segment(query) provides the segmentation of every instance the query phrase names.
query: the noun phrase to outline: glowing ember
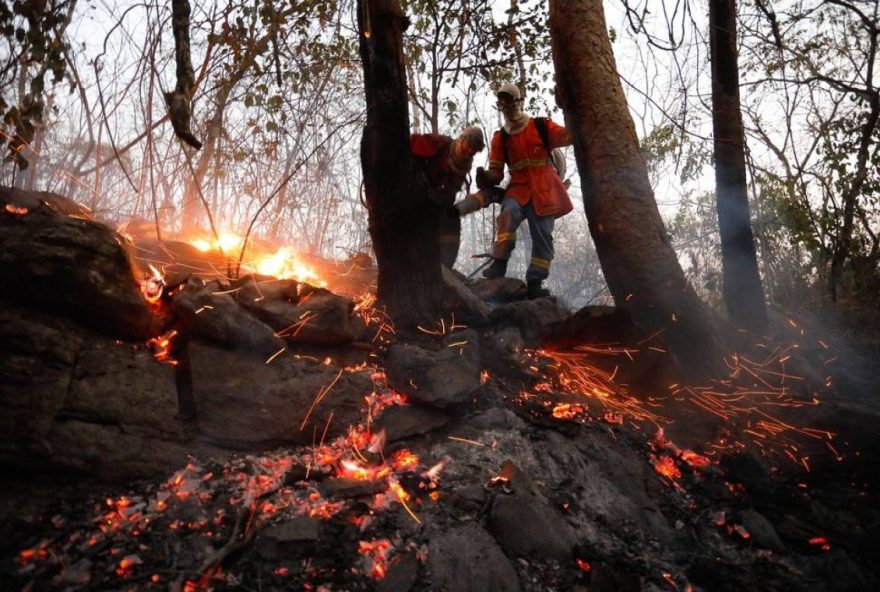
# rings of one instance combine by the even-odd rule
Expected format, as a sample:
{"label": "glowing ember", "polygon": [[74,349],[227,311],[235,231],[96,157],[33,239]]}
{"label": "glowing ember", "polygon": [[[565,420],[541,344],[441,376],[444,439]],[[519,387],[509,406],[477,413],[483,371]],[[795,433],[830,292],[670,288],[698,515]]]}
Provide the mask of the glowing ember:
{"label": "glowing ember", "polygon": [[255,266],[258,273],[282,279],[292,279],[326,288],[326,282],[322,280],[314,270],[297,259],[296,255],[290,247],[281,247],[275,254],[266,256],[258,260]]}
{"label": "glowing ember", "polygon": [[813,537],[808,540],[809,544],[815,546],[819,547],[823,551],[828,551],[831,549],[831,545],[827,538],[822,536],[816,536],[818,537]]}
{"label": "glowing ember", "polygon": [[659,474],[671,480],[675,480],[681,478],[681,474],[672,457],[665,455],[661,455],[660,457],[652,458],[651,461],[655,471]]}
{"label": "glowing ember", "polygon": [[369,559],[370,564],[368,571],[369,575],[375,579],[380,580],[384,578],[387,573],[388,564],[387,559],[389,553],[392,548],[391,542],[387,539],[380,539],[369,541],[359,541],[358,546],[358,553]]}
{"label": "glowing ember", "polygon": [[563,419],[571,419],[575,417],[584,410],[581,406],[562,403],[555,406],[551,414],[556,418]]}
{"label": "glowing ember", "polygon": [[575,561],[577,566],[581,571],[589,573],[592,568],[589,562],[579,558],[578,557]]}
{"label": "glowing ember", "polygon": [[146,345],[153,354],[154,358],[159,362],[174,366],[178,364],[178,361],[172,358],[172,342],[178,333],[176,330],[170,330],[161,336],[148,340]]}
{"label": "glowing ember", "polygon": [[392,467],[396,470],[413,470],[419,466],[419,457],[406,449],[402,449],[397,451],[392,455],[391,462]]}
{"label": "glowing ember", "polygon": [[6,204],[5,209],[7,212],[16,215],[25,215],[28,213],[28,209],[23,207],[18,207],[11,204]]}

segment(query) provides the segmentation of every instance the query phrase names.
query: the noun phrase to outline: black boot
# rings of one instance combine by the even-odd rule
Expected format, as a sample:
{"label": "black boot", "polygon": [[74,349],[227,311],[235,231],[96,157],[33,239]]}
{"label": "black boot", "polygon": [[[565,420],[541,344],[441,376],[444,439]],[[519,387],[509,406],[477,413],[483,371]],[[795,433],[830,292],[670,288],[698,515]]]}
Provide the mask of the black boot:
{"label": "black boot", "polygon": [[532,300],[538,298],[548,297],[550,295],[549,291],[542,287],[542,280],[527,280],[527,299]]}
{"label": "black boot", "polygon": [[506,259],[500,259],[494,258],[489,267],[482,272],[482,276],[487,279],[492,279],[504,277],[506,275],[508,260]]}

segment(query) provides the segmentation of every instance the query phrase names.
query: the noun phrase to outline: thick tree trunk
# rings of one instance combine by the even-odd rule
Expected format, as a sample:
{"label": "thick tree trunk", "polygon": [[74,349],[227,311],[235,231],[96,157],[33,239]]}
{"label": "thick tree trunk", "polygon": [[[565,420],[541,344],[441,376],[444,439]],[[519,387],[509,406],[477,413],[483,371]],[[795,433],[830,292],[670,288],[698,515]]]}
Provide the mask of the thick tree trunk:
{"label": "thick tree trunk", "polygon": [[731,319],[746,326],[757,328],[766,320],[766,310],[751,225],[746,183],[745,142],[740,105],[736,26],[736,0],[710,0],[710,39],[712,63],[712,90],[716,200],[721,243],[723,278],[723,295]]}
{"label": "thick tree trunk", "polygon": [[663,330],[672,353],[692,372],[710,373],[721,361],[720,350],[709,311],[688,284],[670,242],[651,189],[647,169],[620,82],[608,34],[601,0],[550,0],[550,24],[559,100],[565,114],[566,127],[572,133],[588,223],[608,286],[616,304],[630,309],[636,322],[647,332]]}
{"label": "thick tree trunk", "polygon": [[409,122],[405,68],[402,49],[402,33],[408,23],[397,0],[358,0],[360,51],[364,72],[367,118],[361,144],[361,155],[366,201],[369,214],[369,229],[378,265],[378,296],[399,328],[430,325],[441,318],[441,275],[438,244],[438,226],[440,207],[422,174],[413,174],[413,164],[409,149]]}

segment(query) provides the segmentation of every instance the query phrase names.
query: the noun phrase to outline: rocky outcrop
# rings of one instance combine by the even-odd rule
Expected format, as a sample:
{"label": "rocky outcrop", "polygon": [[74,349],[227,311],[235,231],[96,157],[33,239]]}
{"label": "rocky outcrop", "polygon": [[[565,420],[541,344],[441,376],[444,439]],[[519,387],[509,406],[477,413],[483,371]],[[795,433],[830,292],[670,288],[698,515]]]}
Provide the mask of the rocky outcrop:
{"label": "rocky outcrop", "polygon": [[78,320],[110,335],[133,339],[145,339],[155,334],[157,323],[142,295],[122,238],[111,229],[93,220],[82,208],[60,196],[44,193],[28,193],[0,187],[0,298],[25,305],[29,308]]}

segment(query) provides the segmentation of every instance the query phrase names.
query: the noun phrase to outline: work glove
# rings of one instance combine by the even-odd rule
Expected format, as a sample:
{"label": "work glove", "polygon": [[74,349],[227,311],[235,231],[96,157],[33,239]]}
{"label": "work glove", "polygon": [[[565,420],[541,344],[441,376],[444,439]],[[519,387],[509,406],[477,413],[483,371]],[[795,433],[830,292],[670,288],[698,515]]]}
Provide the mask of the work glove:
{"label": "work glove", "polygon": [[482,203],[475,194],[469,194],[453,206],[459,217],[469,214],[478,210],[482,207]]}
{"label": "work glove", "polygon": [[475,181],[476,185],[479,189],[485,189],[493,186],[493,183],[490,182],[487,175],[487,172],[484,167],[478,167],[476,173]]}

